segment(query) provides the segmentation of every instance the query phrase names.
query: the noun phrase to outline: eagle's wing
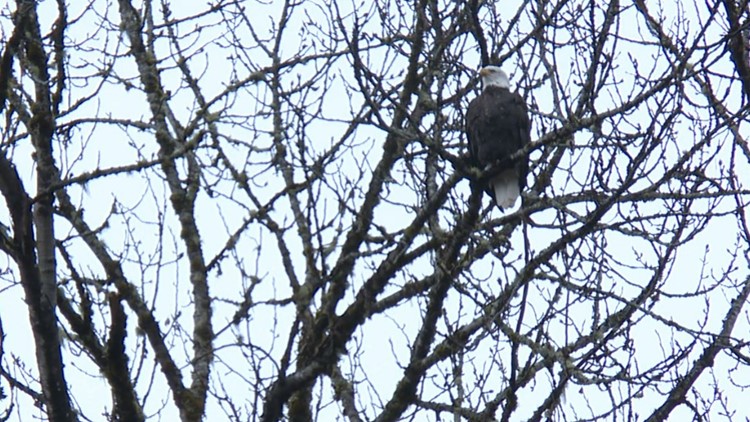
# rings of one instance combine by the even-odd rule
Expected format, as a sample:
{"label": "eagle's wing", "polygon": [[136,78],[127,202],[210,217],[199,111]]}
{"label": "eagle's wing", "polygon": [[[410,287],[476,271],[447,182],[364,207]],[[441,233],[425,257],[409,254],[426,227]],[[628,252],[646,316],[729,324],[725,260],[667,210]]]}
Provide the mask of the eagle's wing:
{"label": "eagle's wing", "polygon": [[470,103],[467,110],[465,120],[465,131],[467,135],[468,147],[471,160],[473,165],[477,167],[483,167],[480,161],[480,150],[479,146],[481,142],[482,137],[479,129],[481,120],[483,120],[481,116],[483,107],[480,99],[481,95],[473,99]]}

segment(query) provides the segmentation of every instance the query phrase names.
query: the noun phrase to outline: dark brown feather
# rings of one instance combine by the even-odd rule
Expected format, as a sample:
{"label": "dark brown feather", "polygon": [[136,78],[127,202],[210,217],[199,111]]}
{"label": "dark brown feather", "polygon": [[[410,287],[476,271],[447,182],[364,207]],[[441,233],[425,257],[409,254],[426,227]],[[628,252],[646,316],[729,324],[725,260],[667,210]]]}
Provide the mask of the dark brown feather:
{"label": "dark brown feather", "polygon": [[[526,186],[526,177],[528,170],[528,158],[524,156],[512,162],[509,160],[511,156],[530,142],[530,123],[527,107],[521,96],[506,89],[494,86],[489,86],[484,89],[482,93],[470,102],[466,115],[466,125],[465,129],[468,137],[469,150],[473,165],[483,169],[493,165],[497,173],[514,167],[517,173],[519,186],[521,190]],[[488,186],[484,189],[494,198],[494,191]]]}

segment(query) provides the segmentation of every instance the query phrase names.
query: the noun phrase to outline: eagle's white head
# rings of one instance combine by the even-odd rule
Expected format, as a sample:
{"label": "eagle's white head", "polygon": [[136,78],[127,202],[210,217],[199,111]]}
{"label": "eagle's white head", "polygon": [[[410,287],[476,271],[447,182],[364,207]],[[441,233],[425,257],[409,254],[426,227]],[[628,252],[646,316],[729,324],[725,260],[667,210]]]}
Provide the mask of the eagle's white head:
{"label": "eagle's white head", "polygon": [[501,88],[510,89],[510,84],[509,79],[505,72],[501,68],[497,66],[487,66],[482,68],[479,72],[484,87],[492,86],[496,86]]}

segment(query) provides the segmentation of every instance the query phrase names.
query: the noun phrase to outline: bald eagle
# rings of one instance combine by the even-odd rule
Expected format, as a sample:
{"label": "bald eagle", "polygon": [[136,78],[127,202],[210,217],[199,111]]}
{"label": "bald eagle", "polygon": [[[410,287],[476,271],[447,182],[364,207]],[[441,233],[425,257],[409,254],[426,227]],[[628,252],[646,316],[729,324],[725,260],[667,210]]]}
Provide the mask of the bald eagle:
{"label": "bald eagle", "polygon": [[530,123],[526,104],[519,94],[511,91],[508,77],[498,66],[486,66],[479,71],[483,86],[483,92],[470,102],[466,115],[465,129],[467,134],[470,154],[472,164],[484,170],[492,169],[495,174],[483,188],[495,202],[501,210],[512,207],[526,184],[526,177],[528,170],[528,159],[524,156],[510,161],[510,157],[530,141]]}

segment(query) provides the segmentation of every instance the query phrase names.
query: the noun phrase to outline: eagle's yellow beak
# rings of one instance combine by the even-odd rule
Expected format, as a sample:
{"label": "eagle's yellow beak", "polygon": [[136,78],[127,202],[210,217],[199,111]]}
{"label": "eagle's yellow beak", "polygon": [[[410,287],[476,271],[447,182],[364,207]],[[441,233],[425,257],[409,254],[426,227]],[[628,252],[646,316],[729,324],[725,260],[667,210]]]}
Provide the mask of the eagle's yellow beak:
{"label": "eagle's yellow beak", "polygon": [[481,69],[480,68],[479,75],[482,77],[484,77],[490,74],[491,72],[491,70],[486,67],[485,67]]}

